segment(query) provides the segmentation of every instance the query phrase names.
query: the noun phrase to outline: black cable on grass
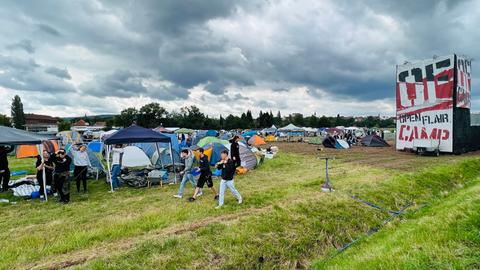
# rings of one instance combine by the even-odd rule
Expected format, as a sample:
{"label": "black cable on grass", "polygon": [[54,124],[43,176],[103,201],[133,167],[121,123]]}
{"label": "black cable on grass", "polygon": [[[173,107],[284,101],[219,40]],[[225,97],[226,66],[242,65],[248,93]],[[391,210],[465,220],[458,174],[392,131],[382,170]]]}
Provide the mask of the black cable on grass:
{"label": "black cable on grass", "polygon": [[367,205],[371,207],[388,213],[394,215],[399,213],[399,211],[389,210],[381,207],[371,202],[365,200],[354,195],[350,195],[348,196],[355,200],[362,203]]}
{"label": "black cable on grass", "polygon": [[[340,248],[327,259],[328,260],[332,259],[350,247],[363,238],[365,238],[372,235],[380,230],[380,227],[373,227],[364,235],[359,236],[352,241],[348,243]],[[384,226],[391,222],[393,219],[403,214],[407,209],[413,205],[413,203],[408,204],[398,211],[397,211],[388,218],[383,221],[382,225]],[[381,209],[383,208],[378,208]]]}

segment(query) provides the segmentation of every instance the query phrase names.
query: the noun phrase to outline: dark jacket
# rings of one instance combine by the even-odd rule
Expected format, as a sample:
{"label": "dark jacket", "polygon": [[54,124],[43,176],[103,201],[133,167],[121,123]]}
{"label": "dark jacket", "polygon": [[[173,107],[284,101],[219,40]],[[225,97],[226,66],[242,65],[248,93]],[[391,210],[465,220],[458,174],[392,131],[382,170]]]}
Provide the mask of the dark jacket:
{"label": "dark jacket", "polygon": [[[45,169],[46,177],[47,179],[51,179],[53,171],[52,169],[46,168]],[[51,158],[45,160],[45,164],[50,167],[53,167],[54,165],[51,159]],[[43,170],[38,171],[37,169],[37,175],[36,173],[37,179],[43,179]],[[37,158],[36,164],[36,168],[38,168],[42,163],[42,159],[39,155]]]}
{"label": "dark jacket", "polygon": [[205,154],[204,156],[200,158],[199,165],[199,166],[201,173],[207,173],[207,174],[211,172],[210,169],[210,165],[208,159],[208,158]]}
{"label": "dark jacket", "polygon": [[64,159],[62,159],[55,154],[50,157],[55,165],[55,173],[59,174],[60,173],[69,172],[70,170],[71,159],[68,155],[64,157],[66,158]]}
{"label": "dark jacket", "polygon": [[228,181],[233,179],[236,169],[235,165],[232,159],[228,159],[226,164],[221,164],[217,165],[217,169],[220,169],[221,171],[221,175],[222,179]]}
{"label": "dark jacket", "polygon": [[232,142],[231,145],[230,154],[232,158],[235,157],[238,161],[240,158],[240,147],[238,143],[239,142]]}
{"label": "dark jacket", "polygon": [[11,146],[0,146],[0,170],[7,170],[8,168],[8,159],[7,154],[13,151],[15,147]]}

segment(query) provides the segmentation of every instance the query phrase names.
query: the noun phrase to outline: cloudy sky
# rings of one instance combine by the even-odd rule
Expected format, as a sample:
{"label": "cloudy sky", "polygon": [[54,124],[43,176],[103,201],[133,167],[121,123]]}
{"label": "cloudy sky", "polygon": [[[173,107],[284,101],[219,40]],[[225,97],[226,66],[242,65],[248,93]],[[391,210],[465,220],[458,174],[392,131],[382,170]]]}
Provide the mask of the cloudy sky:
{"label": "cloudy sky", "polygon": [[[171,111],[186,105],[196,105],[209,115],[237,113],[250,109],[255,112],[262,110],[337,115],[394,114],[395,65],[408,60],[422,59],[455,52],[479,59],[480,30],[480,1],[408,1],[250,0],[235,1],[215,0],[151,0],[100,1],[92,0],[70,1],[11,1],[3,0],[0,10],[0,113],[9,114],[11,99],[18,94],[23,99],[25,111],[60,116],[117,113],[125,107],[142,105],[155,100]],[[473,61],[473,109],[480,109],[480,96],[477,91],[480,79],[480,65]]]}

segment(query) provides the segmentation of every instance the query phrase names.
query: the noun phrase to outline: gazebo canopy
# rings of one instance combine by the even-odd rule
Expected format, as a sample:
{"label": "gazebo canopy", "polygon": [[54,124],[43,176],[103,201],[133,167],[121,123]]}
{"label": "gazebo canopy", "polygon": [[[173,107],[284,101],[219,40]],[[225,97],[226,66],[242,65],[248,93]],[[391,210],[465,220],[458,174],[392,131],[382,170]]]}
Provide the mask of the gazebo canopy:
{"label": "gazebo canopy", "polygon": [[8,127],[0,126],[0,144],[17,145],[34,145],[41,144],[42,141],[54,139],[56,138],[54,136],[42,135],[26,131]]}
{"label": "gazebo canopy", "polygon": [[114,144],[139,143],[152,143],[159,142],[170,143],[171,141],[170,137],[167,136],[153,130],[141,127],[142,126],[133,125],[129,127],[121,130],[117,132],[105,140],[105,144],[109,145]]}

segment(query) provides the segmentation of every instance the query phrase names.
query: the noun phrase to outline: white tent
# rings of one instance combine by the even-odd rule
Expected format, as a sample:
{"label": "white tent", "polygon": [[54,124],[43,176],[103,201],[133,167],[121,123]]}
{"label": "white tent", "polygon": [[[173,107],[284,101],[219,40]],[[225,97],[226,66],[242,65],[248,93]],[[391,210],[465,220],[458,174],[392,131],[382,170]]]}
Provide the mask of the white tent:
{"label": "white tent", "polygon": [[146,154],[139,148],[135,146],[128,146],[124,148],[124,152],[122,160],[122,166],[125,167],[141,167],[150,166],[152,165],[150,160]]}
{"label": "white tent", "polygon": [[298,127],[292,124],[288,124],[287,126],[277,129],[282,132],[286,132],[293,131],[291,132],[300,131],[304,131],[304,129],[300,127]]}

